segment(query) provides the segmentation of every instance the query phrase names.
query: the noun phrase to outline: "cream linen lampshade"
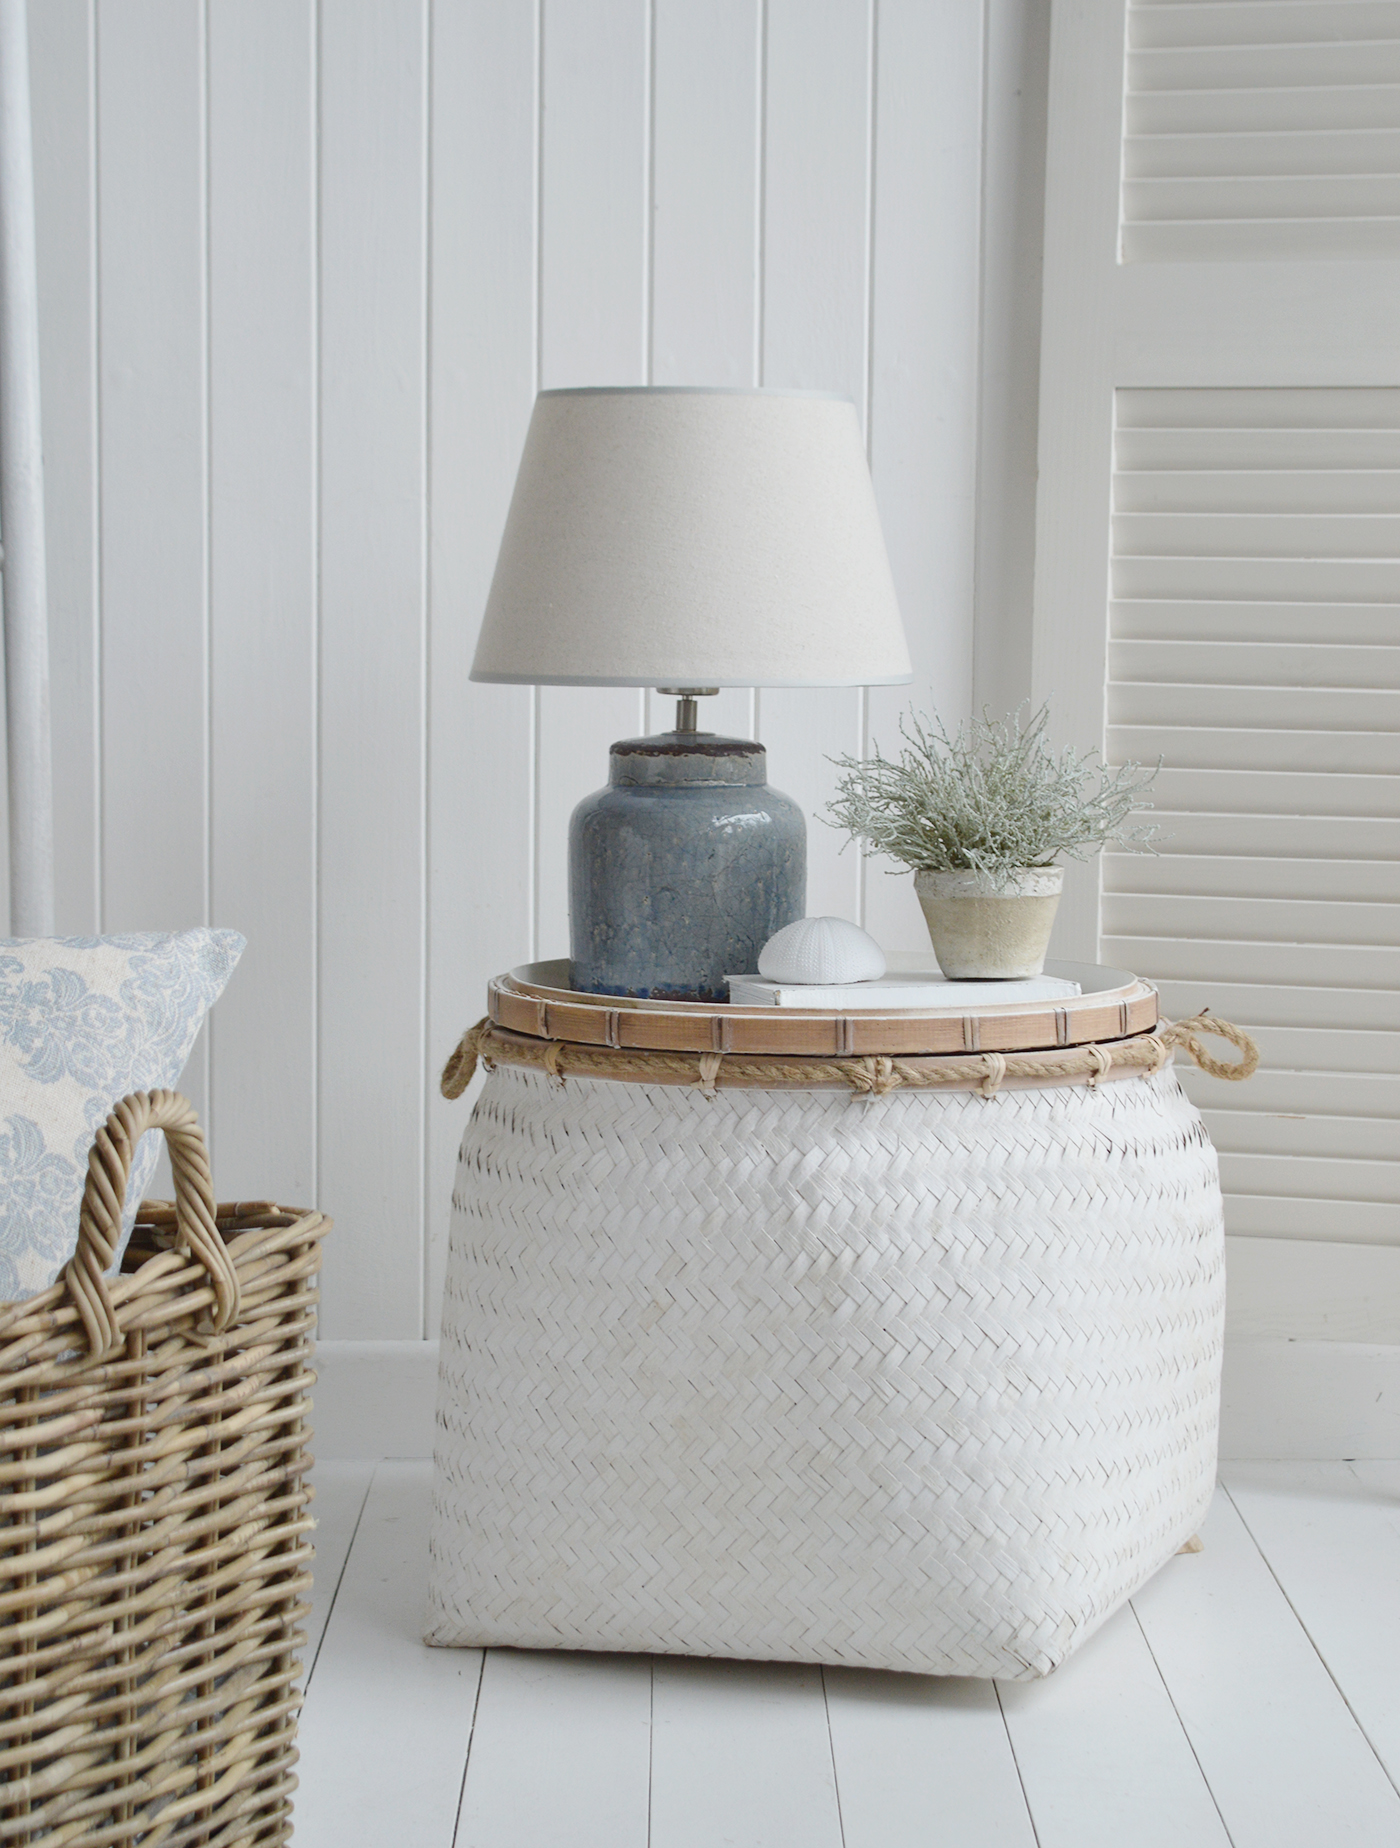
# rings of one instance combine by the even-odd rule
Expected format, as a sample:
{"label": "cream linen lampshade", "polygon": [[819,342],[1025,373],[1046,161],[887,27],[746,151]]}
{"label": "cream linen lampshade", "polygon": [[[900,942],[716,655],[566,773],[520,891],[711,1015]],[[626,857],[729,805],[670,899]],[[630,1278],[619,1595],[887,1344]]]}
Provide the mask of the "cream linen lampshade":
{"label": "cream linen lampshade", "polygon": [[861,685],[908,682],[912,673],[855,409],[848,400],[823,393],[676,388],[606,388],[542,392],[534,407],[472,671],[475,681],[680,687]]}

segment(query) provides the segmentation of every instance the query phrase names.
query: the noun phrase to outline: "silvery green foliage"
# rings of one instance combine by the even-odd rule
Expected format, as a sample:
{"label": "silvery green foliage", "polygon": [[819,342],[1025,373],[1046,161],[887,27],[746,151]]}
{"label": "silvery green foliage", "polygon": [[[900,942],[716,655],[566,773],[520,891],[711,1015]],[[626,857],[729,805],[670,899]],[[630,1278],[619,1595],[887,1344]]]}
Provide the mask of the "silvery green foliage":
{"label": "silvery green foliage", "polygon": [[1093,751],[1083,757],[1069,746],[1056,754],[1045,739],[1049,708],[1043,705],[1023,727],[1019,711],[998,722],[983,714],[949,736],[942,724],[911,712],[899,726],[906,746],[896,759],[846,757],[832,760],[844,773],[827,817],[871,849],[916,870],[973,870],[1003,882],[1015,869],[1053,865],[1064,857],[1087,858],[1111,842],[1135,851],[1151,850],[1157,827],[1123,828],[1129,814],[1151,807],[1143,799],[1159,769],[1131,763],[1110,771]]}

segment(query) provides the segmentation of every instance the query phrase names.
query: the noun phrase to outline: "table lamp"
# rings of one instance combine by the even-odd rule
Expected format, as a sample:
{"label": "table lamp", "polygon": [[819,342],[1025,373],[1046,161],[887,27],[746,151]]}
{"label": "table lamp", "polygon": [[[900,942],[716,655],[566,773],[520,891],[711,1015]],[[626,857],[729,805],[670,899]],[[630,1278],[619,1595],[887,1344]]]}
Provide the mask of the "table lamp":
{"label": "table lamp", "polygon": [[542,391],[533,410],[472,670],[478,682],[652,687],[678,698],[675,730],[611,746],[609,784],[575,809],[570,831],[571,986],[621,996],[724,1001],[727,973],[753,970],[767,937],[805,914],[806,823],[795,803],[767,786],[764,746],[698,730],[697,699],[725,687],[902,684],[913,678],[857,418],[849,400],[819,392],[658,387]]}

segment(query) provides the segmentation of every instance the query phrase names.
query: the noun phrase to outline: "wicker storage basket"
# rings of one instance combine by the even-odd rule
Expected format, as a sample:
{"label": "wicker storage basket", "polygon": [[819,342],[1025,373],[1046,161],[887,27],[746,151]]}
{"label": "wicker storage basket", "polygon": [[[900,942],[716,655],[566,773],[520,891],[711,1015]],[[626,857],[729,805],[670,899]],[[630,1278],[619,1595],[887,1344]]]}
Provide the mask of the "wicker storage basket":
{"label": "wicker storage basket", "polygon": [[[0,1617],[4,1667],[0,1706],[0,1844],[43,1842],[69,1848],[228,1848],[288,1840],[299,1695],[295,1685],[311,1559],[306,1411],[322,1216],[260,1203],[214,1207],[202,1137],[188,1102],[168,1091],[127,1097],[99,1133],[91,1158],[77,1254],[62,1281],[32,1300],[0,1307]],[[178,1198],[143,1206],[119,1275],[108,1278],[135,1141],[148,1126],[167,1134]]]}
{"label": "wicker storage basket", "polygon": [[1056,1081],[1056,1053],[1040,1056],[1044,1075],[993,1091],[1002,1063],[915,1061],[882,1074],[895,1089],[862,1098],[832,1087],[833,1064],[809,1087],[788,1073],[762,1087],[762,1060],[728,1062],[657,1060],[661,1082],[637,1082],[642,1055],[532,1043],[483,1024],[468,1048],[495,1063],[461,1146],[443,1319],[429,1619],[429,1641],[753,1657],[1023,1679],[1049,1672],[1194,1534],[1213,1489],[1224,1302],[1223,1231],[1215,1152],[1168,1063],[1171,1042],[1149,1034],[1102,1049],[1090,1070]]}

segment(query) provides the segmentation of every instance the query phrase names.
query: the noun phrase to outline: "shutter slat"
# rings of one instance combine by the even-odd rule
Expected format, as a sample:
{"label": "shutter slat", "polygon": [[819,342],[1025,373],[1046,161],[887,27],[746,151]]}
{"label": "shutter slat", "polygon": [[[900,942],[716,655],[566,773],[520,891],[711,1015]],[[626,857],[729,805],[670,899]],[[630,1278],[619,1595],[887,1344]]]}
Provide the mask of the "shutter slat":
{"label": "shutter slat", "polygon": [[1393,0],[1203,0],[1171,0],[1170,4],[1156,5],[1134,4],[1131,14],[1131,43],[1136,47],[1285,44],[1331,39],[1352,41],[1400,36]]}
{"label": "shutter slat", "polygon": [[1195,1068],[1177,1068],[1186,1091],[1198,1106],[1228,1116],[1254,1114],[1301,1114],[1309,1118],[1356,1118],[1386,1122],[1390,1145],[1380,1152],[1387,1157],[1400,1145],[1394,1122],[1400,1118],[1400,1077],[1394,1074],[1305,1071],[1274,1071],[1261,1068],[1238,1095],[1221,1091],[1220,1082]]}
{"label": "shutter slat", "polygon": [[1116,599],[1159,597],[1173,601],[1197,598],[1210,601],[1235,598],[1251,601],[1309,601],[1322,605],[1353,602],[1394,603],[1397,593],[1397,563],[1394,559],[1167,557],[1120,556],[1113,560],[1113,594]]}
{"label": "shutter slat", "polygon": [[[1393,1050],[1395,1036],[1400,1033],[1400,995],[1392,991],[1314,987],[1298,984],[1280,986],[1263,981],[1232,981],[1223,976],[1215,979],[1155,977],[1164,1012],[1172,1019],[1194,1015],[1204,1006],[1255,1033],[1263,1029],[1317,1030],[1319,1040],[1374,1040]],[[1152,943],[1138,939],[1117,941],[1129,945],[1142,960],[1153,953]],[[1323,1062],[1329,1066],[1342,1061],[1329,1055]]]}
{"label": "shutter slat", "polygon": [[[1228,1153],[1220,1155],[1221,1184],[1228,1190],[1246,1193],[1268,1193],[1276,1188],[1280,1197],[1351,1198],[1395,1207],[1400,1201],[1400,1162],[1336,1157],[1295,1157],[1284,1154]],[[1400,1226],[1392,1225],[1392,1238]]]}
{"label": "shutter slat", "polygon": [[1333,217],[1204,218],[1193,221],[1141,222],[1125,223],[1122,242],[1123,261],[1130,263],[1174,263],[1200,261],[1289,261],[1304,252],[1315,260],[1382,260],[1400,257],[1400,219],[1359,214]]}
{"label": "shutter slat", "polygon": [[1329,130],[1337,128],[1393,130],[1400,121],[1400,84],[1381,82],[1287,88],[1242,87],[1129,92],[1126,116],[1128,134],[1136,137],[1199,133],[1272,132]]}
{"label": "shutter slat", "polygon": [[1160,826],[1173,853],[1281,858],[1303,855],[1323,859],[1400,858],[1400,819],[1394,817],[1236,813],[1172,810],[1157,791],[1150,820]]}
{"label": "shutter slat", "polygon": [[1380,860],[1340,860],[1190,855],[1173,852],[1170,843],[1159,853],[1108,853],[1102,860],[1105,894],[1157,894],[1176,897],[1187,893],[1201,897],[1286,899],[1400,903],[1400,863]]}
{"label": "shutter slat", "polygon": [[1306,686],[1361,690],[1391,690],[1400,686],[1400,646],[1355,646],[1319,640],[1313,643],[1234,643],[1214,640],[1185,642],[1146,638],[1113,642],[1111,673],[1116,678],[1183,684],[1258,686]]}
{"label": "shutter slat", "polygon": [[1265,132],[1137,135],[1124,138],[1124,179],[1242,178],[1253,175],[1392,175],[1400,170],[1400,128],[1335,128],[1282,134]]}
{"label": "shutter slat", "polygon": [[[1252,601],[1215,602],[1206,600],[1174,602],[1163,599],[1124,600],[1115,601],[1110,610],[1111,633],[1119,639],[1305,642],[1317,635],[1319,617],[1316,605]],[[1328,606],[1327,634],[1333,643],[1352,645],[1391,644],[1400,632],[1400,605],[1339,603]]]}
{"label": "shutter slat", "polygon": [[1299,517],[1320,512],[1393,516],[1400,507],[1400,468],[1360,470],[1338,468],[1303,470],[1282,469],[1214,468],[1129,469],[1120,460],[1116,504],[1124,513],[1196,515],[1204,504],[1219,512]]}
{"label": "shutter slat", "polygon": [[1283,946],[1352,945],[1393,946],[1400,941],[1400,913],[1394,903],[1188,895],[1107,893],[1103,902],[1103,928],[1108,935],[1127,937],[1170,937],[1184,942],[1198,939],[1244,941]]}
{"label": "shutter slat", "polygon": [[1352,41],[1275,44],[1266,43],[1147,48],[1128,52],[1130,130],[1135,127],[1133,106],[1142,95],[1166,92],[1316,90],[1328,88],[1400,83],[1400,39],[1393,37]]}
{"label": "shutter slat", "polygon": [[1400,1214],[1394,1205],[1364,1201],[1281,1197],[1237,1191],[1225,1193],[1225,1225],[1228,1234],[1269,1238],[1288,1238],[1352,1244],[1379,1244],[1400,1242]]}
{"label": "shutter slat", "polygon": [[[1400,1184],[1400,1165],[1392,1157],[1398,1138],[1394,1119],[1307,1114],[1300,1109],[1270,1113],[1206,1108],[1202,1112],[1221,1158],[1240,1155],[1261,1155],[1285,1158],[1353,1160],[1392,1170],[1391,1187]],[[1315,1074],[1300,1081],[1297,1104],[1302,1105],[1305,1094],[1324,1086]],[[1400,1191],[1381,1196],[1400,1200]]]}
{"label": "shutter slat", "polygon": [[1400,516],[1390,512],[1255,514],[1200,509],[1187,512],[1119,512],[1112,523],[1116,557],[1224,559],[1233,563],[1272,560],[1383,558],[1392,565],[1392,591],[1400,591],[1400,571],[1394,567],[1400,556]]}
{"label": "shutter slat", "polygon": [[1316,175],[1291,173],[1280,175],[1181,177],[1154,177],[1124,182],[1125,217],[1139,224],[1179,222],[1192,225],[1215,220],[1249,220],[1341,218],[1386,219],[1400,211],[1400,175],[1393,173]]}
{"label": "shutter slat", "polygon": [[1189,939],[1150,935],[1104,935],[1105,957],[1111,966],[1149,972],[1154,980],[1249,982],[1277,985],[1309,985],[1326,990],[1329,976],[1359,988],[1389,991],[1386,1002],[1400,1013],[1400,948],[1348,944],[1343,955],[1327,943],[1276,943],[1253,940]]}
{"label": "shutter slat", "polygon": [[[1181,768],[1223,769],[1400,775],[1400,733],[1392,731],[1357,732],[1345,729],[1285,730],[1125,723],[1108,727],[1108,758],[1115,763],[1131,761],[1150,764],[1159,757]],[[1141,690],[1154,722],[1164,717],[1158,702]],[[1278,721],[1287,717],[1271,706],[1267,716]],[[1130,689],[1114,689],[1115,704]]]}
{"label": "shutter slat", "polygon": [[[1278,470],[1280,430],[1272,429],[1199,428],[1188,426],[1157,430],[1120,427],[1116,434],[1116,464],[1122,470]],[[1290,468],[1304,470],[1343,470],[1400,469],[1400,428],[1338,428],[1289,430]]]}
{"label": "shutter slat", "polygon": [[[1266,1069],[1335,1074],[1339,1076],[1378,1074],[1393,1079],[1400,1070],[1400,1034],[1376,1030],[1356,1030],[1268,1025],[1255,1021],[1250,1027]],[[1223,1108],[1218,1096],[1215,1105]]]}
{"label": "shutter slat", "polygon": [[1253,387],[1179,387],[1169,390],[1153,387],[1119,388],[1115,398],[1115,421],[1119,433],[1129,429],[1163,432],[1184,429],[1248,432],[1271,443],[1272,466],[1289,466],[1299,431],[1313,430],[1321,436],[1366,429],[1400,432],[1400,387],[1332,387],[1296,386],[1263,390]]}
{"label": "shutter slat", "polygon": [[1397,786],[1394,778],[1311,774],[1305,773],[1192,770],[1167,767],[1159,774],[1153,792],[1155,808],[1248,816],[1326,817],[1338,821],[1349,817],[1394,820],[1397,807]]}
{"label": "shutter slat", "polygon": [[[1400,711],[1400,693],[1388,690],[1310,687],[1220,685],[1121,681],[1110,688],[1109,714],[1112,724],[1136,725],[1158,723],[1180,727],[1223,728],[1236,726],[1269,729],[1288,724],[1302,731],[1344,732],[1364,726],[1366,733],[1394,731]],[[1358,773],[1365,767],[1358,761],[1353,767]]]}

